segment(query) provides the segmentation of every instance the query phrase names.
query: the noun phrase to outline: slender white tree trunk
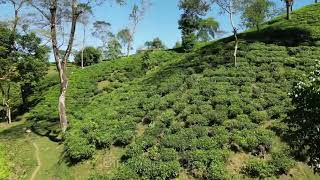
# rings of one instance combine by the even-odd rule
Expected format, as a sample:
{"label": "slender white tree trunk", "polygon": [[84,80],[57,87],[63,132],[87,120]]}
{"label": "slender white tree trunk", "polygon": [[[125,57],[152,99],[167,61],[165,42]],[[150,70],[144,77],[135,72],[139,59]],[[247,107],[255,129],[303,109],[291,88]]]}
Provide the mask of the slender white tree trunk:
{"label": "slender white tree trunk", "polygon": [[8,103],[6,105],[6,114],[8,122],[8,124],[11,124],[12,123],[11,110],[11,109]]}
{"label": "slender white tree trunk", "polygon": [[235,67],[237,67],[237,58],[238,44],[239,42],[237,33],[237,29],[234,24],[233,17],[233,13],[232,8],[233,10],[232,4],[230,4],[229,9],[229,18],[231,25],[233,29],[233,33],[235,40],[234,55],[233,53],[234,59]]}
{"label": "slender white tree trunk", "polygon": [[62,131],[63,132],[65,132],[68,126],[68,124],[66,112],[66,106],[65,102],[66,96],[66,92],[68,84],[67,78],[66,77],[65,72],[61,71],[62,75],[61,76],[62,79],[59,80],[61,80],[61,84],[59,100],[59,106],[58,104],[59,112],[60,123]]}
{"label": "slender white tree trunk", "polygon": [[83,24],[83,29],[84,27],[83,32],[83,42],[82,46],[81,59],[81,67],[83,70],[84,66],[84,52],[86,40],[86,26],[87,25]]}
{"label": "slender white tree trunk", "polygon": [[0,88],[2,96],[3,106],[6,113],[6,115],[7,123],[10,124],[12,123],[11,111],[10,102],[10,83],[8,83],[8,88],[6,92],[5,90],[1,84],[0,83]]}

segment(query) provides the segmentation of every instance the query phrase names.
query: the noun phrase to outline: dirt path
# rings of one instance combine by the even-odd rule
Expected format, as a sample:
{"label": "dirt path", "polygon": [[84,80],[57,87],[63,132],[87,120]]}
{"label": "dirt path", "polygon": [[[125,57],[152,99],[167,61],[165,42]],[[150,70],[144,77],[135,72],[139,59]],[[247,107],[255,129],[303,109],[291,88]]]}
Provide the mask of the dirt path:
{"label": "dirt path", "polygon": [[39,149],[36,143],[34,142],[33,141],[33,145],[35,149],[35,154],[37,161],[37,166],[35,170],[34,170],[30,179],[31,180],[35,180],[35,178],[41,167],[41,161],[39,155]]}

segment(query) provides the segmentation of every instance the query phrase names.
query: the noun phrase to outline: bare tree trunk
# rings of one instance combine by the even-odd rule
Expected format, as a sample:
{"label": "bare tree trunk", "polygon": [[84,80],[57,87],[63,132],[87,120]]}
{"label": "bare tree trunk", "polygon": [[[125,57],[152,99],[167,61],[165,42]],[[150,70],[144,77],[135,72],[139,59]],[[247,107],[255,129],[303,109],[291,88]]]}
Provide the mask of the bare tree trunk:
{"label": "bare tree trunk", "polygon": [[68,122],[67,119],[66,115],[65,102],[65,95],[67,87],[67,80],[64,70],[65,72],[65,64],[62,59],[61,59],[57,41],[56,32],[56,19],[57,13],[56,15],[57,7],[57,0],[54,0],[50,8],[51,18],[50,17],[51,33],[51,37],[53,50],[56,63],[57,69],[59,73],[60,83],[60,92],[58,105],[60,124],[63,133],[66,131]]}
{"label": "bare tree trunk", "polygon": [[84,51],[86,39],[86,26],[84,23],[83,29],[84,27],[83,34],[83,42],[82,46],[81,59],[81,67],[83,70],[84,66]]}
{"label": "bare tree trunk", "polygon": [[72,17],[71,28],[68,45],[67,49],[62,59],[60,53],[58,46],[57,39],[56,25],[57,21],[56,19],[57,15],[57,0],[52,0],[50,6],[50,24],[51,34],[52,46],[55,59],[58,72],[59,72],[60,82],[60,91],[58,107],[59,112],[60,124],[63,134],[67,130],[68,124],[68,122],[66,112],[66,106],[65,101],[66,97],[66,93],[68,85],[68,81],[66,73],[66,69],[67,61],[70,55],[73,43],[76,27],[77,19],[79,16],[79,12],[77,12],[77,2],[76,0],[72,0]]}
{"label": "bare tree trunk", "polygon": [[10,83],[8,83],[8,86],[7,93],[4,89],[0,83],[0,89],[1,91],[3,104],[6,114],[7,123],[10,124],[12,123],[11,111],[10,104]]}
{"label": "bare tree trunk", "polygon": [[287,10],[287,20],[291,20],[291,15],[292,7],[288,2],[286,6]]}
{"label": "bare tree trunk", "polygon": [[132,43],[128,42],[127,51],[127,58],[130,54],[131,44]]}
{"label": "bare tree trunk", "polygon": [[11,124],[12,122],[11,114],[10,99],[10,91],[11,87],[10,83],[8,83],[7,96],[7,103],[6,101],[7,112],[8,124]]}
{"label": "bare tree trunk", "polygon": [[58,106],[59,112],[60,125],[62,130],[62,132],[65,132],[67,130],[68,124],[66,112],[66,106],[65,102],[66,96],[66,92],[68,85],[68,81],[65,70],[66,70],[65,64],[61,60],[62,64],[60,65],[61,69],[59,72],[60,76],[60,91],[59,102]]}
{"label": "bare tree trunk", "polygon": [[258,32],[260,32],[260,25],[258,23],[256,26]]}
{"label": "bare tree trunk", "polygon": [[6,103],[6,112],[7,120],[8,124],[12,124],[11,111],[11,109],[8,103]]}
{"label": "bare tree trunk", "polygon": [[239,40],[238,39],[237,33],[237,29],[234,24],[233,19],[232,5],[230,4],[229,14],[229,18],[231,25],[233,29],[233,32],[235,40],[234,55],[233,53],[234,59],[235,67],[237,67],[237,53]]}
{"label": "bare tree trunk", "polygon": [[235,42],[234,55],[234,59],[235,67],[237,67],[237,58],[238,44],[239,43],[236,31],[234,34]]}
{"label": "bare tree trunk", "polygon": [[133,43],[134,37],[138,23],[139,23],[139,21],[135,21],[130,35],[131,37],[130,36],[130,41],[128,43],[127,52],[127,56],[129,56],[130,55],[131,43]]}
{"label": "bare tree trunk", "polygon": [[6,95],[4,90],[1,84],[0,83],[0,88],[2,96],[2,102],[4,109],[4,110],[6,114],[5,113],[5,118],[6,118],[8,123],[9,123],[8,118],[8,111],[7,106],[8,108],[7,104]]}

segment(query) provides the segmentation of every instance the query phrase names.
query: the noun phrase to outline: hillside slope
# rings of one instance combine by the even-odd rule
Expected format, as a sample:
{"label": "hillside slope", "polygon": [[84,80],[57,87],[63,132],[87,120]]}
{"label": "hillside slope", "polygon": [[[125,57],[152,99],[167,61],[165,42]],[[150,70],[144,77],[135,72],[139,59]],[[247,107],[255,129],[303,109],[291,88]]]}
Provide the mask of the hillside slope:
{"label": "hillside slope", "polygon": [[[69,72],[70,80],[67,101],[68,115],[71,125],[65,137],[65,155],[72,164],[88,159],[101,149],[118,147],[126,151],[119,160],[120,165],[106,172],[97,170],[93,175],[93,179],[109,178],[114,179],[169,179],[179,177],[209,179],[254,178],[278,177],[290,171],[297,163],[293,156],[294,152],[281,138],[279,133],[287,129],[284,121],[292,107],[289,94],[294,83],[304,78],[303,74],[310,72],[320,56],[320,4],[305,7],[293,13],[290,23],[282,17],[266,23],[260,32],[250,31],[240,35],[239,64],[237,68],[232,61],[233,45],[232,38],[227,38],[199,47],[190,53],[178,53],[173,50],[148,52],[92,66],[83,70],[71,68]],[[35,99],[38,103],[27,116],[35,132],[53,138],[58,134],[57,104],[58,86],[54,74],[45,80]]]}

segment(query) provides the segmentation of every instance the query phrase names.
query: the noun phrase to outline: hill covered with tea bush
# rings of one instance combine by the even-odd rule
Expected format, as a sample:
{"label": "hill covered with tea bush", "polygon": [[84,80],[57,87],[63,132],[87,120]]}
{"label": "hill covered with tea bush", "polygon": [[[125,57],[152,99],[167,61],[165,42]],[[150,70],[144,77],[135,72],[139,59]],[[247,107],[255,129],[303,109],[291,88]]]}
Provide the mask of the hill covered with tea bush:
{"label": "hill covered with tea bush", "polygon": [[[70,127],[64,137],[65,159],[73,164],[89,160],[103,149],[117,147],[124,150],[117,166],[108,171],[97,171],[92,174],[92,179],[170,179],[181,177],[204,179],[230,179],[279,177],[287,173],[298,164],[297,153],[286,141],[288,129],[286,122],[289,112],[293,110],[290,94],[294,85],[305,78],[304,74],[311,72],[320,56],[320,4],[307,6],[293,13],[290,22],[283,17],[279,17],[263,25],[260,31],[249,31],[241,34],[240,38],[237,68],[233,62],[233,41],[232,37],[205,44],[199,44],[191,53],[182,53],[177,49],[162,51],[148,51],[135,55],[97,64],[83,69],[68,67],[70,82],[67,97],[67,108]],[[26,117],[35,133],[49,137],[54,140],[58,140],[58,114],[56,106],[59,92],[57,74],[51,73],[46,77],[34,98],[36,105]],[[299,153],[300,161],[303,154]]]}

